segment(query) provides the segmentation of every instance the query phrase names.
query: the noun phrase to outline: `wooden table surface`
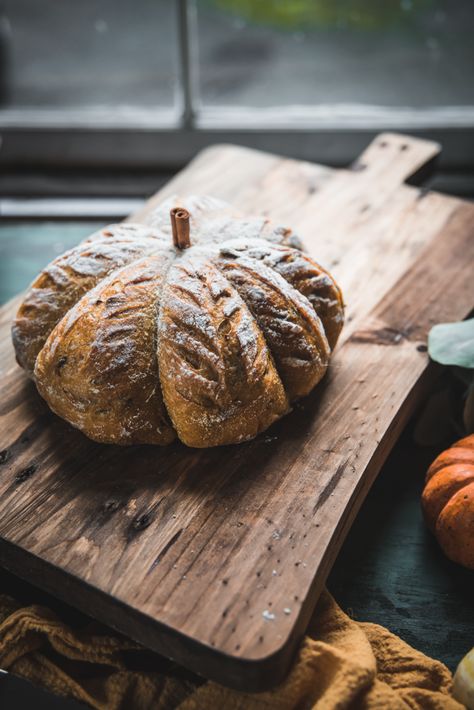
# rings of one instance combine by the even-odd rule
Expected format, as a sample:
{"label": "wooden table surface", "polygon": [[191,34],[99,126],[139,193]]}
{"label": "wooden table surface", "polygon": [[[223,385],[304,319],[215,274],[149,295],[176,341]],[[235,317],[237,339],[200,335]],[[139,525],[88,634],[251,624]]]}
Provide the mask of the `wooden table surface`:
{"label": "wooden table surface", "polygon": [[[445,559],[425,529],[420,515],[419,498],[426,466],[436,453],[435,449],[422,449],[413,443],[412,426],[409,426],[389,458],[365,502],[336,562],[328,582],[329,589],[344,609],[357,619],[380,623],[420,650],[443,661],[452,669],[474,643],[474,574],[460,568]],[[23,289],[45,263],[103,224],[96,222],[4,222],[0,222],[0,303],[4,302]],[[23,582],[7,576],[5,584],[11,591],[29,598],[33,592]],[[58,603],[51,599],[51,605]]]}

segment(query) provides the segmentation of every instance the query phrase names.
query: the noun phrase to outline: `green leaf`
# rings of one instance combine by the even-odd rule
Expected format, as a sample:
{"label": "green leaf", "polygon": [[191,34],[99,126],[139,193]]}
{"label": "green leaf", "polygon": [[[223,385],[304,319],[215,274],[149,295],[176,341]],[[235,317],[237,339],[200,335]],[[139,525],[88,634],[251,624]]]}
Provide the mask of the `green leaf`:
{"label": "green leaf", "polygon": [[462,322],[439,324],[433,327],[429,333],[428,342],[428,349],[430,357],[435,361],[445,365],[453,365],[466,368],[474,368],[474,318]]}

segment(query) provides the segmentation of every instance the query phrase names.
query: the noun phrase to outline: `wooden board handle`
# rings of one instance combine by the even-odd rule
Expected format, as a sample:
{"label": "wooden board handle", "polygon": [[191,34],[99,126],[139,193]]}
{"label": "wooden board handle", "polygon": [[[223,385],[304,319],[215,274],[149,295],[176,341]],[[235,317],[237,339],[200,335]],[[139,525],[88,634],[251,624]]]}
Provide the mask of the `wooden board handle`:
{"label": "wooden board handle", "polygon": [[379,134],[352,165],[350,169],[370,174],[370,180],[374,180],[374,174],[379,175],[384,183],[391,182],[394,186],[406,182],[416,185],[420,184],[430,176],[433,171],[438,157],[441,151],[441,147],[438,143],[405,135],[387,132]]}

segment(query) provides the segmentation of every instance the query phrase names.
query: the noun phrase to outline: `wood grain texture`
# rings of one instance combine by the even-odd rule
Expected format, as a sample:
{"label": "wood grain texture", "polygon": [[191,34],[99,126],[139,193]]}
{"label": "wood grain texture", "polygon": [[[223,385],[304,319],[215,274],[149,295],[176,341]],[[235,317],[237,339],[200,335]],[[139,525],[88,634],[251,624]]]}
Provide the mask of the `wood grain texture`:
{"label": "wood grain texture", "polygon": [[276,684],[285,673],[334,558],[376,474],[433,374],[423,345],[431,324],[465,317],[473,307],[474,205],[402,184],[438,154],[436,144],[386,133],[375,140],[351,170],[338,171],[229,146],[209,148],[150,202],[145,214],[163,197],[175,193],[208,193],[226,199],[247,212],[264,212],[298,230],[312,256],[333,271],[345,294],[348,320],[324,382],[288,416],[259,438],[242,446],[196,451],[177,444],[164,449],[149,447],[122,449],[94,444],[50,413],[14,362],[8,327],[17,303],[11,303],[1,311],[0,482],[0,562],[8,568],[160,652],[209,677],[249,691]]}

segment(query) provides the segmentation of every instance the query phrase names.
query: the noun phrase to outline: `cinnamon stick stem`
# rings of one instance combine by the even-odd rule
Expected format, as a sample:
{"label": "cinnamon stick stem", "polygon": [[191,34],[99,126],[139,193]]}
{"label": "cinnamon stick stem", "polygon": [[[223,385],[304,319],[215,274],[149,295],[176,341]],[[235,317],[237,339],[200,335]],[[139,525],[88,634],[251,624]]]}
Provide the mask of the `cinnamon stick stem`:
{"label": "cinnamon stick stem", "polygon": [[178,239],[176,223],[175,214],[175,209],[170,210],[170,218],[172,229],[172,233],[173,243],[175,247],[178,247]]}
{"label": "cinnamon stick stem", "polygon": [[185,208],[175,207],[170,212],[170,216],[172,228],[173,242],[174,246],[180,249],[184,249],[189,247],[191,243],[190,240],[190,214]]}

